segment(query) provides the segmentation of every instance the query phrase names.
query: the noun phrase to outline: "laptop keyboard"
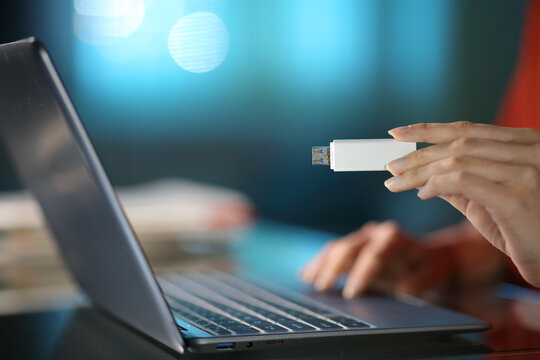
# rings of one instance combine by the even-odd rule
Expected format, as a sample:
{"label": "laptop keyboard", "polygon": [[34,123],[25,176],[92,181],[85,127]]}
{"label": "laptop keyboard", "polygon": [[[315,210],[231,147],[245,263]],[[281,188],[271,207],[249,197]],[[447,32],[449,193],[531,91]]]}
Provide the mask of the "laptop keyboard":
{"label": "laptop keyboard", "polygon": [[338,313],[334,310],[282,294],[277,294],[261,288],[240,279],[224,273],[206,274],[199,273],[187,275],[171,274],[158,278],[173,313],[176,317],[217,336],[262,334],[366,329],[372,326],[357,319]]}

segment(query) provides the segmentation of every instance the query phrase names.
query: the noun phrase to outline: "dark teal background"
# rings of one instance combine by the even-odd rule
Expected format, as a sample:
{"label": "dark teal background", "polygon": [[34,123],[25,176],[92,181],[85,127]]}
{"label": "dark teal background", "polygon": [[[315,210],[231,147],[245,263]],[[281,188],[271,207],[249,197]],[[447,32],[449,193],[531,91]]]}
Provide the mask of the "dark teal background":
{"label": "dark teal background", "polygon": [[[525,3],[521,0],[323,0],[264,0],[183,1],[186,11],[173,11],[179,1],[153,0],[140,29],[152,30],[152,36],[143,36],[143,31],[136,32],[118,49],[130,58],[130,49],[136,48],[139,56],[128,62],[103,57],[93,46],[82,42],[73,35],[73,2],[64,0],[20,0],[0,4],[0,39],[6,42],[34,34],[47,46],[114,185],[124,185],[166,176],[179,176],[227,186],[245,192],[255,203],[261,216],[341,232],[352,230],[368,220],[396,219],[413,231],[428,231],[460,219],[457,212],[439,200],[424,202],[417,199],[415,192],[391,194],[383,186],[387,173],[332,173],[329,168],[310,166],[310,146],[327,144],[334,138],[387,138],[386,131],[393,127],[416,122],[447,122],[461,120],[490,123],[495,117],[516,61]],[[167,33],[182,16],[195,11],[212,11],[222,18],[229,32],[230,46],[227,58],[218,68],[208,73],[192,74],[178,67],[167,51]],[[17,185],[3,152],[0,156],[0,188],[15,189]]]}

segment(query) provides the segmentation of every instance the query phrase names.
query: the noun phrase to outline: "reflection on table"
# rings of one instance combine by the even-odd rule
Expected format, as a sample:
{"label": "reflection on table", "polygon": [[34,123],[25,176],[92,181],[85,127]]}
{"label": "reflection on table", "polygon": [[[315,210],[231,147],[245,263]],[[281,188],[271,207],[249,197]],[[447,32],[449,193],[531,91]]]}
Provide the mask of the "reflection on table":
{"label": "reflection on table", "polygon": [[[533,359],[540,358],[540,295],[535,291],[504,283],[493,287],[448,295],[439,300],[441,304],[494,324],[488,332],[452,337],[367,337],[355,339],[354,343],[336,346],[315,344],[309,349],[288,349],[285,353],[277,347],[275,351],[260,353],[247,352],[239,355],[223,353],[217,358],[276,359],[356,359],[360,358],[389,359],[412,358],[492,358]],[[150,358],[174,358],[174,356],[139,334],[131,330],[92,307],[82,306],[75,286],[68,282],[70,290],[61,296],[62,301],[36,304],[30,308],[31,312],[20,311],[16,314],[0,317],[0,336],[3,354],[8,354],[16,358],[49,359],[96,358],[127,359]],[[271,222],[259,221],[237,233],[238,239],[218,246],[176,242],[176,259],[163,268],[170,269],[180,269],[219,263],[220,267],[230,269],[248,269],[253,275],[269,279],[278,278],[281,284],[288,287],[303,287],[296,277],[297,270],[333,235]],[[50,310],[36,312],[37,305]],[[52,292],[51,288],[44,286],[41,290]],[[40,289],[31,289],[37,293]]]}

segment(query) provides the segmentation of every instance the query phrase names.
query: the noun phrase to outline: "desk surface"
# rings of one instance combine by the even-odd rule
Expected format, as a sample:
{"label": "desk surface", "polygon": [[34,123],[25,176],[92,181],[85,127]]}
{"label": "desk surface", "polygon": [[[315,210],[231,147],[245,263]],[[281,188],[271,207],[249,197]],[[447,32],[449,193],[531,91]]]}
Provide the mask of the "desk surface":
{"label": "desk surface", "polygon": [[[463,336],[430,339],[404,338],[355,339],[355,343],[338,347],[327,346],[319,347],[314,344],[312,349],[289,349],[284,354],[278,349],[272,352],[258,353],[249,352],[242,354],[224,353],[217,356],[195,356],[195,358],[302,359],[357,359],[361,358],[380,359],[419,358],[472,359],[490,357],[520,359],[540,359],[540,293],[507,284],[501,284],[496,287],[458,295],[444,299],[444,305],[494,324],[488,332]],[[35,359],[93,359],[97,358],[112,359],[170,359],[174,357],[146,339],[92,307],[70,306],[53,310],[11,315],[0,317],[0,358]],[[243,268],[248,268],[255,274],[265,277],[280,277],[282,283],[292,286],[300,286],[294,275],[298,269],[332,235],[274,224],[264,223],[243,235],[244,239],[234,245],[231,257],[234,263]],[[255,254],[266,254],[262,258]]]}

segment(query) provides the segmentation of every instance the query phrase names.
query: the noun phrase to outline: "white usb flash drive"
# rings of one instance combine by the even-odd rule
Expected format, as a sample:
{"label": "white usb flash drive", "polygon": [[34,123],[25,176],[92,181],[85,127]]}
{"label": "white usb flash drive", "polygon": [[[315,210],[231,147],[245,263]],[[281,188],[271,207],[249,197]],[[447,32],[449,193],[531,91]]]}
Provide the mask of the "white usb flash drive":
{"label": "white usb flash drive", "polygon": [[331,142],[329,146],[318,146],[312,147],[312,165],[330,165],[331,169],[337,172],[354,171],[385,171],[385,166],[388,162],[406,155],[416,150],[416,143],[412,142],[400,142],[393,139],[368,139],[364,140],[335,140]]}

